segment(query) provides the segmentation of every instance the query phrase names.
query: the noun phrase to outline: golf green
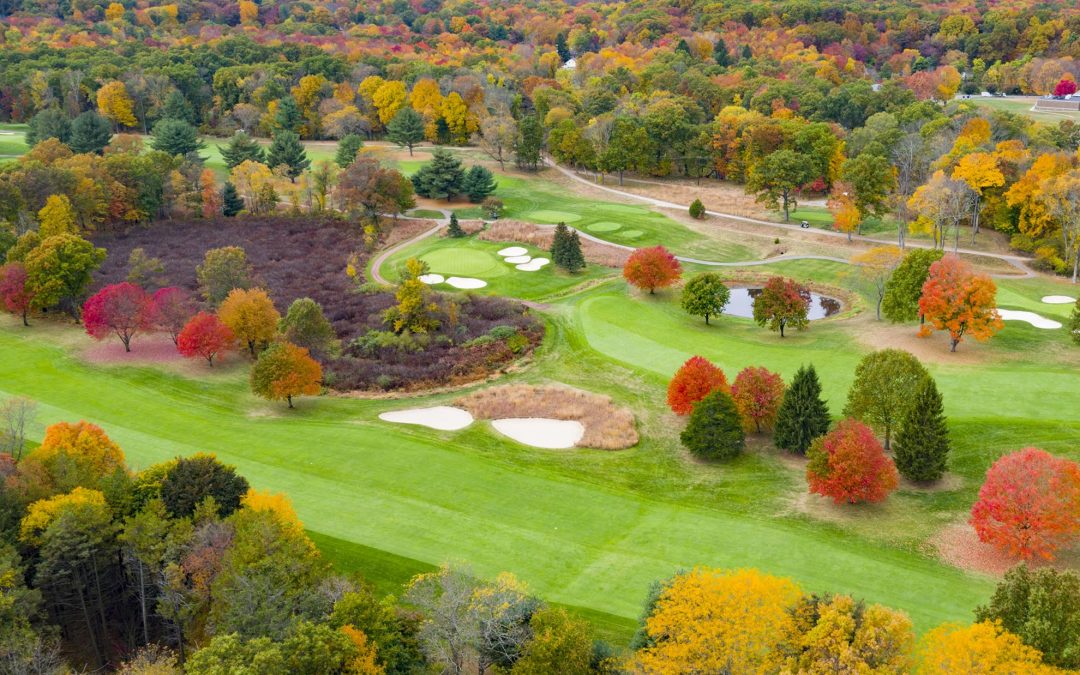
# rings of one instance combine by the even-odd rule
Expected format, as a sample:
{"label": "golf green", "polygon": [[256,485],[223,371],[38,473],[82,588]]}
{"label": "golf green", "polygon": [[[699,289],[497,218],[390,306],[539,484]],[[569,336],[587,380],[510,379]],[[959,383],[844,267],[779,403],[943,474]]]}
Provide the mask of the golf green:
{"label": "golf green", "polygon": [[447,247],[433,250],[423,254],[420,259],[428,263],[431,272],[448,275],[468,276],[482,278],[489,278],[506,274],[511,268],[505,262],[488,252],[474,248],[456,247]]}
{"label": "golf green", "polygon": [[619,236],[626,239],[634,239],[642,236],[645,233],[641,230],[635,229],[631,229],[619,233]]}
{"label": "golf green", "polygon": [[569,212],[554,210],[536,210],[525,215],[531,219],[543,222],[555,223],[562,222],[569,223],[579,221],[582,217],[580,214]]}
{"label": "golf green", "polygon": [[585,229],[591,232],[610,232],[621,229],[622,224],[609,221],[601,221],[586,226]]}

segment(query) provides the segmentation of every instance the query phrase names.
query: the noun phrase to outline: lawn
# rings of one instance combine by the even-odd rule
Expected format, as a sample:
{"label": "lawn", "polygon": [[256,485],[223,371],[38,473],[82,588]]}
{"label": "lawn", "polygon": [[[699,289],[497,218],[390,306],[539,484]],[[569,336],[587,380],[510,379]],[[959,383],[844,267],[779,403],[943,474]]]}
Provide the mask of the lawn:
{"label": "lawn", "polygon": [[26,153],[29,149],[25,141],[26,125],[20,124],[0,124],[0,163],[16,158]]}
{"label": "lawn", "polygon": [[972,98],[963,100],[962,103],[969,103],[979,107],[999,110],[1027,117],[1035,121],[1057,126],[1060,121],[1068,119],[1080,122],[1080,112],[1056,111],[1036,111],[1032,110],[1036,98],[1028,98],[1020,99],[1004,97],[983,97],[973,96]]}

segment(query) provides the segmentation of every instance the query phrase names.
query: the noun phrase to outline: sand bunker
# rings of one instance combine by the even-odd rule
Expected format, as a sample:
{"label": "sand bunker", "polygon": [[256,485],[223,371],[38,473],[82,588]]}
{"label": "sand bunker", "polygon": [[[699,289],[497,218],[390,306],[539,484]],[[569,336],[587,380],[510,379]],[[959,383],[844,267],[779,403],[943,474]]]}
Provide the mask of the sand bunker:
{"label": "sand bunker", "polygon": [[550,449],[561,449],[572,448],[584,436],[585,428],[581,422],[568,420],[558,420],[546,418],[505,418],[492,420],[492,426],[501,433],[518,442],[535,447]]}
{"label": "sand bunker", "polygon": [[1001,309],[999,307],[998,312],[1002,319],[1006,321],[1014,320],[1017,321],[1024,321],[1035,327],[1042,329],[1058,329],[1062,327],[1061,323],[1041,316],[1033,312],[1025,311]]}
{"label": "sand bunker", "polygon": [[464,277],[451,277],[446,279],[446,283],[458,289],[468,290],[469,289],[478,289],[487,286],[487,282],[480,279]]}
{"label": "sand bunker", "polygon": [[439,430],[449,431],[462,429],[470,425],[474,419],[470,413],[460,408],[448,406],[434,406],[436,407],[408,409],[383,413],[378,416],[380,420],[396,423],[420,425]]}
{"label": "sand bunker", "polygon": [[420,281],[426,284],[431,285],[442,283],[446,280],[442,274],[425,274],[418,277]]}
{"label": "sand bunker", "polygon": [[526,248],[518,246],[513,246],[502,249],[498,251],[498,255],[505,257],[510,256],[519,256],[527,254],[529,252]]}
{"label": "sand bunker", "polygon": [[1049,295],[1041,298],[1041,302],[1048,304],[1071,304],[1077,301],[1075,298],[1069,296],[1059,295]]}
{"label": "sand bunker", "polygon": [[517,255],[513,256],[509,256],[504,259],[506,263],[513,264],[518,264],[527,263],[531,260],[531,256],[527,255]]}
{"label": "sand bunker", "polygon": [[546,258],[536,258],[526,263],[516,265],[516,269],[527,272],[533,272],[538,271],[545,265],[549,264],[550,260]]}

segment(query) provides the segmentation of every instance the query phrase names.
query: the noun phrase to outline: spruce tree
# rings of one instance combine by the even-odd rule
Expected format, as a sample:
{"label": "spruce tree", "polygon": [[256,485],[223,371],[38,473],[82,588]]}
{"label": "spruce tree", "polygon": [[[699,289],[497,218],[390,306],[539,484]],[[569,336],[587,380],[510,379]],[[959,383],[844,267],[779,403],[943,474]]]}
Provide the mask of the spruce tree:
{"label": "spruce tree", "polygon": [[[193,126],[184,120],[171,118],[165,118],[158,121],[153,127],[151,147],[155,150],[161,151],[173,156],[180,156],[184,157],[193,155],[205,146],[198,137],[197,131]],[[204,159],[200,157],[200,161]]]}
{"label": "spruce tree", "polygon": [[392,118],[387,126],[387,139],[401,147],[407,147],[411,157],[415,145],[424,139],[424,121],[422,116],[412,108],[407,106],[399,110],[396,115]]}
{"label": "spruce tree", "polygon": [[56,138],[62,143],[68,144],[71,140],[72,126],[71,120],[66,113],[57,107],[49,107],[40,111],[30,119],[28,129],[25,136],[26,145],[33,146],[42,141],[52,138]]}
{"label": "spruce tree", "polygon": [[447,230],[447,236],[454,238],[460,238],[466,236],[466,234],[460,226],[456,213],[451,212],[451,214]]}
{"label": "spruce tree", "polygon": [[567,251],[570,236],[569,229],[564,222],[560,222],[556,226],[550,250],[551,259],[554,264],[559,267],[565,267],[565,263],[567,259]]}
{"label": "spruce tree", "polygon": [[247,160],[262,163],[266,162],[265,151],[261,145],[250,136],[242,131],[237,131],[230,139],[226,147],[218,146],[219,152],[229,170]]}
{"label": "spruce tree", "polygon": [[418,170],[411,179],[416,192],[419,196],[435,199],[448,199],[463,192],[465,177],[465,173],[460,160],[442,148],[436,148],[433,154],[433,159]]}
{"label": "spruce tree", "polygon": [[242,199],[239,195],[234,185],[230,182],[226,181],[222,191],[222,212],[225,217],[233,217],[239,213],[244,207],[244,203]]}
{"label": "spruce tree", "polygon": [[476,203],[482,202],[485,198],[494,192],[496,188],[496,182],[491,171],[482,166],[473,165],[465,175],[462,191],[466,194],[471,202]]}
{"label": "spruce tree", "polygon": [[284,130],[293,132],[297,132],[303,121],[299,108],[294,98],[287,96],[278,101],[278,107],[274,118],[274,122],[277,130]]}
{"label": "spruce tree", "polygon": [[175,89],[167,98],[162,108],[161,119],[177,119],[182,120],[191,124],[196,124],[197,121],[194,109],[181,91]]}
{"label": "spruce tree", "polygon": [[579,236],[577,231],[571,231],[564,255],[564,262],[561,266],[571,273],[576,273],[585,268],[586,262],[582,250]]}
{"label": "spruce tree", "polygon": [[288,167],[287,173],[291,179],[294,179],[310,166],[310,161],[307,157],[306,152],[297,134],[291,131],[281,130],[274,134],[267,156],[268,162],[271,168],[284,164]]}
{"label": "spruce tree", "polygon": [[681,442],[696,456],[708,459],[731,459],[741,453],[745,445],[745,437],[741,417],[731,396],[721,389],[716,389],[694,405],[687,425],[680,435]]}
{"label": "spruce tree", "polygon": [[719,37],[713,52],[715,62],[720,66],[729,66],[731,61],[727,46],[722,38]]}
{"label": "spruce tree", "polygon": [[942,398],[933,379],[927,375],[923,380],[906,415],[902,420],[893,443],[894,461],[899,472],[911,481],[920,482],[934,481],[943,477],[950,447],[947,422],[943,412]]}
{"label": "spruce tree", "polygon": [[363,145],[363,140],[359,135],[353,134],[348,134],[339,139],[338,148],[335,157],[335,163],[340,167],[344,169],[353,163]]}
{"label": "spruce tree", "polygon": [[111,126],[107,120],[94,111],[88,111],[79,115],[72,123],[71,133],[69,146],[74,153],[93,153],[100,154],[110,141],[112,135]]}
{"label": "spruce tree", "polygon": [[829,430],[830,420],[827,405],[821,398],[821,387],[815,368],[811,365],[799,369],[785,395],[778,412],[774,434],[774,444],[778,447],[800,454],[805,454],[814,439],[825,434]]}
{"label": "spruce tree", "polygon": [[533,114],[525,117],[519,122],[518,136],[514,145],[515,160],[519,168],[531,170],[536,170],[541,162],[541,153],[544,142],[544,128],[538,117]]}

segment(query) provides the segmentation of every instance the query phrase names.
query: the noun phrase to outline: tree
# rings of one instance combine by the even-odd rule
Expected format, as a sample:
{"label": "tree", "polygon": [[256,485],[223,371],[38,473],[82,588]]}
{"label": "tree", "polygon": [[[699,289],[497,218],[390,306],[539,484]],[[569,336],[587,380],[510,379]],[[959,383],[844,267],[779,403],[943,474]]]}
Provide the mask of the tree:
{"label": "tree", "polygon": [[976,502],[972,508],[970,521],[981,541],[1026,560],[1037,558],[1052,560],[1057,550],[1071,546],[1080,536],[1080,465],[1064,458],[1058,458],[1037,448],[1029,447],[999,458],[989,469]]}
{"label": "tree", "polygon": [[413,147],[425,139],[424,121],[421,115],[412,108],[407,106],[401,108],[387,124],[387,138],[400,147],[408,147],[410,157],[413,155]]}
{"label": "tree", "polygon": [[236,338],[231,329],[220,320],[216,315],[205,312],[199,312],[188,321],[178,335],[176,342],[177,348],[180,354],[188,358],[198,356],[206,359],[212,368],[214,357],[235,348]]}
{"label": "tree", "polygon": [[1080,298],[1078,298],[1071,313],[1069,327],[1072,338],[1074,342],[1080,344]]}
{"label": "tree", "polygon": [[310,298],[298,298],[291,303],[286,314],[279,323],[278,329],[283,338],[290,343],[306,349],[316,355],[327,355],[333,350],[336,340],[336,334],[333,327],[324,315],[322,306]]}
{"label": "tree", "polygon": [[125,352],[130,352],[130,341],[135,334],[151,328],[152,312],[152,299],[141,287],[129,282],[123,282],[118,284],[108,285],[92,296],[84,303],[82,313],[86,332],[99,341],[113,332],[119,337],[125,348]]}
{"label": "tree", "polygon": [[460,160],[442,148],[436,148],[433,152],[432,160],[420,168],[412,177],[412,183],[416,194],[427,198],[447,200],[464,191],[465,183],[465,173]]}
{"label": "tree", "polygon": [[61,194],[48,196],[45,205],[38,211],[39,227],[39,234],[44,239],[53,236],[63,234],[78,235],[79,231],[75,218],[75,212],[67,195]]}
{"label": "tree", "polygon": [[195,111],[185,95],[179,90],[175,90],[169,94],[161,108],[161,117],[166,118],[179,119],[194,125],[198,122],[197,116]]}
{"label": "tree", "polygon": [[915,356],[905,351],[896,349],[884,349],[864,356],[856,367],[855,376],[843,414],[868,424],[884,434],[884,448],[889,451],[892,432],[907,415],[924,380],[931,377]]}
{"label": "tree", "polygon": [[362,210],[367,218],[373,223],[377,223],[380,216],[400,214],[415,205],[413,186],[409,179],[396,170],[382,167],[376,158],[366,156],[360,156],[340,174],[337,185],[338,201],[347,210]]}
{"label": "tree", "polygon": [[810,492],[832,498],[836,504],[846,503],[881,502],[898,486],[897,471],[891,459],[885,455],[884,450],[869,427],[853,419],[847,419],[840,422],[834,430],[814,440],[807,453],[808,461],[806,474]]}
{"label": "tree", "polygon": [[785,392],[785,386],[781,376],[762,367],[748,366],[738,373],[732,385],[732,396],[743,421],[743,427],[749,433],[773,430]]}
{"label": "tree", "polygon": [[244,201],[239,195],[234,184],[230,181],[226,181],[223,186],[221,198],[222,208],[222,214],[226,217],[234,217],[244,209]]}
{"label": "tree", "polygon": [[517,166],[522,169],[536,171],[541,161],[541,153],[544,142],[544,128],[535,113],[522,118],[519,124],[518,133],[513,149]]}
{"label": "tree", "polygon": [[167,333],[175,344],[178,344],[179,334],[195,314],[195,308],[194,303],[187,291],[178,287],[163,287],[154,293],[151,300],[152,304],[151,316],[154,328]]}
{"label": "tree", "polygon": [[106,118],[113,121],[115,126],[133,127],[138,123],[133,111],[133,102],[127,91],[125,84],[117,79],[104,85],[97,91],[97,101],[99,113]]}
{"label": "tree", "polygon": [[970,264],[953,255],[948,255],[931,265],[919,302],[919,310],[928,323],[921,325],[920,336],[927,336],[934,330],[947,330],[950,335],[950,351],[954,352],[966,333],[978,341],[986,341],[1004,326],[996,308],[996,286],[990,276],[974,274]]}
{"label": "tree", "polygon": [[72,123],[70,141],[69,146],[74,153],[87,153],[100,154],[109,143],[112,133],[109,122],[92,110],[79,115]]}
{"label": "tree", "polygon": [[689,215],[696,219],[701,219],[705,214],[705,208],[700,199],[696,198],[691,204],[689,208]]}
{"label": "tree", "polygon": [[647,289],[650,294],[654,294],[656,288],[664,288],[675,284],[681,277],[682,269],[678,260],[662,246],[636,249],[629,257],[623,268],[623,276],[630,284],[640,289]]}
{"label": "tree", "polygon": [[281,317],[266,291],[260,288],[248,289],[235,288],[231,290],[218,309],[218,316],[223,323],[230,328],[238,340],[247,346],[251,355],[255,356],[256,348],[269,344],[274,338]]}
{"label": "tree", "polygon": [[645,154],[649,152],[651,145],[648,133],[642,124],[635,118],[620,116],[613,121],[609,138],[606,147],[602,150],[598,159],[600,169],[607,172],[616,172],[619,176],[619,184],[623,185],[624,171],[643,169],[645,162]]}
{"label": "tree", "polygon": [[447,236],[454,238],[461,238],[466,236],[466,234],[459,223],[456,213],[452,212],[451,213],[447,228]]}
{"label": "tree", "polygon": [[771,153],[750,170],[746,186],[747,193],[757,194],[757,201],[770,208],[782,208],[785,222],[789,221],[790,211],[797,206],[796,194],[805,185],[814,179],[815,169],[814,164],[810,157],[791,150],[784,149]]}
{"label": "tree", "polygon": [[1072,282],[1076,284],[1080,273],[1080,169],[1074,169],[1066,173],[1055,177],[1047,182],[1037,198],[1047,214],[1055,220],[1057,224],[1066,266],[1071,262],[1072,266]]}
{"label": "tree", "polygon": [[277,101],[277,108],[274,115],[274,123],[275,131],[285,131],[298,133],[303,123],[303,118],[296,101],[292,96],[285,96]]}
{"label": "tree", "polygon": [[965,182],[945,177],[942,171],[937,171],[927,183],[917,188],[907,203],[908,210],[921,215],[914,225],[920,222],[928,223],[932,234],[935,247],[945,248],[946,237],[951,229],[956,233],[954,247],[958,246],[959,236],[959,225],[969,212],[969,188]]}
{"label": "tree", "polygon": [[545,607],[532,615],[529,624],[532,636],[525,646],[520,658],[515,662],[510,672],[522,675],[532,675],[542,673],[558,673],[568,675],[587,675],[592,672],[593,641],[589,624],[560,608]]}
{"label": "tree", "polygon": [[687,425],[680,435],[681,442],[693,455],[705,459],[730,459],[741,453],[745,446],[745,436],[739,412],[729,392],[723,389],[714,389],[693,406]]}
{"label": "tree", "polygon": [[692,316],[704,316],[706,325],[709,324],[710,316],[720,316],[730,297],[730,291],[724,283],[723,278],[718,274],[710,272],[705,272],[697,275],[688,281],[682,289],[681,303],[682,309]]}
{"label": "tree", "polygon": [[319,393],[322,373],[320,364],[310,357],[308,349],[282,340],[273,344],[261,353],[251,371],[250,378],[252,390],[256,395],[271,401],[286,400],[289,408],[293,408],[292,397],[302,395],[315,395]]}
{"label": "tree", "polygon": [[679,415],[688,415],[696,404],[713,391],[719,389],[729,393],[731,389],[722,370],[703,357],[695,356],[687,360],[674,375],[668,387],[667,402],[672,411]]}
{"label": "tree", "polygon": [[1046,567],[1032,569],[1022,563],[1012,568],[998,584],[988,604],[975,609],[976,620],[980,622],[997,622],[1007,631],[1016,635],[1028,646],[1039,650],[1046,664],[1066,669],[1080,668],[1080,603],[1074,602],[1080,595],[1080,576],[1074,571],[1061,571]]}
{"label": "tree", "polygon": [[340,168],[344,169],[353,163],[363,145],[363,140],[361,136],[354,134],[348,134],[339,139],[338,146],[335,156],[335,162]]}
{"label": "tree", "polygon": [[932,377],[927,376],[917,389],[905,415],[900,417],[893,449],[893,457],[898,470],[905,477],[914,482],[936,481],[944,475],[950,446],[947,422],[943,413],[942,398]]}
{"label": "tree", "polygon": [[273,135],[271,143],[267,153],[267,162],[270,167],[277,167],[283,165],[287,167],[287,174],[293,181],[311,165],[305,149],[296,133],[286,130],[280,130]]}
{"label": "tree", "polygon": [[31,147],[50,138],[55,138],[65,145],[69,143],[72,131],[72,123],[67,114],[57,107],[50,107],[37,112],[29,121],[25,139],[26,144]]}
{"label": "tree", "polygon": [[881,304],[881,311],[888,320],[894,323],[913,321],[920,316],[919,303],[923,286],[928,276],[931,265],[943,257],[944,251],[933,249],[911,249],[905,255],[886,282]]}
{"label": "tree", "polygon": [[99,426],[84,421],[74,424],[62,422],[47,427],[41,444],[25,457],[19,467],[21,475],[37,484],[23,491],[28,497],[39,498],[69,491],[77,487],[100,488],[105,483],[126,471],[123,452]]}
{"label": "tree", "polygon": [[174,518],[189,517],[194,513],[198,505],[209,497],[213,499],[221,517],[227,517],[241,507],[241,499],[249,492],[249,485],[246,479],[237,473],[235,467],[221,463],[214,455],[201,453],[188,457],[178,457],[161,481],[161,498],[170,516]]}
{"label": "tree", "polygon": [[785,394],[777,414],[774,436],[774,442],[777,447],[805,455],[813,440],[827,432],[830,425],[830,418],[826,402],[821,399],[821,386],[814,368],[811,364],[807,367],[800,367]]}
{"label": "tree", "polygon": [[725,67],[731,64],[731,58],[727,46],[723,39],[718,37],[713,50],[713,58],[717,65]]}
{"label": "tree", "polygon": [[151,147],[156,150],[175,156],[196,156],[197,152],[206,146],[198,137],[196,129],[189,123],[181,119],[165,118],[158,121],[153,127]]}
{"label": "tree", "polygon": [[16,396],[7,399],[0,406],[0,449],[16,462],[21,461],[23,452],[26,448],[26,431],[32,425],[36,415],[37,405],[32,399],[20,396]]}
{"label": "tree", "polygon": [[968,626],[952,623],[943,624],[926,633],[919,642],[916,652],[916,667],[914,672],[918,675],[935,675],[943,672],[952,675],[983,675],[989,673],[1029,673],[1033,675],[1051,675],[1056,671],[1043,665],[1039,651],[1023,644],[1019,637],[1003,629],[1001,625],[987,621]]}
{"label": "tree", "polygon": [[92,279],[92,275],[105,259],[106,253],[104,249],[94,247],[91,243],[74,234],[61,234],[44,239],[39,246],[28,253],[24,262],[27,275],[27,285],[39,307],[62,305],[73,317],[78,318],[79,308]]}
{"label": "tree", "polygon": [[428,287],[418,278],[427,272],[426,264],[416,258],[409,258],[405,264],[401,280],[395,294],[397,305],[386,310],[383,315],[383,322],[391,325],[394,332],[400,334],[405,333],[424,334],[437,329],[440,323],[434,315],[438,308],[435,302],[430,301]]}
{"label": "tree", "polygon": [[28,312],[35,307],[35,297],[28,283],[28,278],[25,266],[17,261],[0,266],[0,301],[5,311],[20,317],[24,326],[28,326]]}
{"label": "tree", "polygon": [[883,217],[888,212],[888,197],[896,187],[896,179],[893,167],[887,158],[869,153],[863,153],[844,162],[841,174],[844,183],[850,188],[853,204],[860,214],[873,216],[877,218]]}
{"label": "tree", "polygon": [[241,247],[229,246],[206,251],[203,263],[196,267],[196,277],[201,291],[206,301],[212,305],[219,305],[233,289],[247,289],[251,287],[252,270],[248,264],[245,251]]}
{"label": "tree", "polygon": [[888,285],[894,272],[902,261],[902,253],[900,249],[894,246],[880,246],[855,254],[850,260],[857,268],[859,278],[873,289],[877,297],[876,310],[876,317],[880,322],[882,315],[882,306],[887,290]]}
{"label": "tree", "polygon": [[645,623],[648,645],[633,657],[636,672],[677,673],[746,673],[759,671],[792,622],[790,610],[803,594],[791,580],[767,575],[752,569],[729,571],[700,568],[690,572],[679,574],[665,585]]}
{"label": "tree", "polygon": [[462,192],[468,197],[470,202],[475,203],[480,203],[491,194],[495,192],[497,185],[494,177],[491,171],[484,167],[479,165],[474,165],[465,174],[462,185]]}
{"label": "tree", "polygon": [[1005,184],[1005,178],[999,166],[997,157],[994,153],[980,152],[973,152],[960,158],[952,172],[952,179],[964,182],[970,190],[972,237],[973,244],[979,229],[981,203],[984,191],[990,188],[1000,187]]}
{"label": "tree", "polygon": [[828,596],[811,595],[802,597],[791,610],[793,621],[785,627],[786,631],[767,660],[767,672],[804,673],[842,672],[847,673],[908,673],[914,638],[911,621],[904,613],[876,604],[868,606],[845,595]]}
{"label": "tree", "polygon": [[794,280],[782,277],[770,277],[753,303],[753,317],[756,323],[773,331],[779,330],[781,338],[785,337],[785,328],[791,326],[803,331],[809,324],[808,316],[810,297],[810,290]]}
{"label": "tree", "polygon": [[168,282],[164,276],[164,265],[159,258],[148,256],[143,248],[135,247],[128,256],[128,273],[125,281],[143,287],[148,290],[155,287],[160,287]]}
{"label": "tree", "polygon": [[561,221],[556,226],[553,237],[551,249],[551,258],[555,265],[573,274],[585,268],[586,263],[578,236],[576,231],[572,231]]}
{"label": "tree", "polygon": [[518,135],[517,124],[513,117],[503,114],[496,114],[485,118],[480,122],[479,136],[476,140],[481,149],[492,159],[498,162],[501,169],[505,169],[505,163],[510,157]]}
{"label": "tree", "polygon": [[225,146],[217,146],[223,160],[227,168],[231,169],[246,160],[261,163],[266,163],[265,149],[258,142],[243,131],[237,131]]}

